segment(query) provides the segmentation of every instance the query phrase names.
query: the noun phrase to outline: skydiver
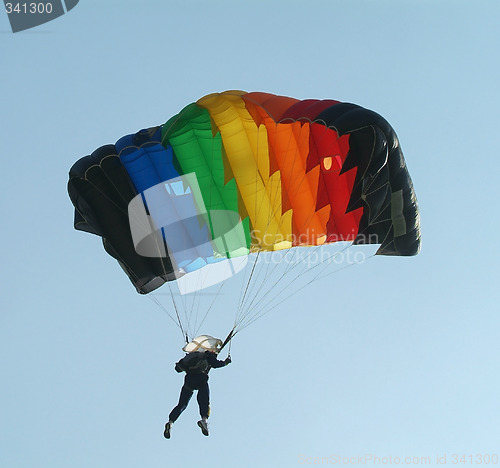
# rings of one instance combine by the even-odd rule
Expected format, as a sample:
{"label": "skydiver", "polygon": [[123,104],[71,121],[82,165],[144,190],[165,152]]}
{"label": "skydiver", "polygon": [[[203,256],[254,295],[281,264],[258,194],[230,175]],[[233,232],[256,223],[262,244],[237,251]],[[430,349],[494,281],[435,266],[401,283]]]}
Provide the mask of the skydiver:
{"label": "skydiver", "polygon": [[178,373],[182,372],[186,372],[184,383],[181,389],[178,405],[170,412],[168,422],[165,424],[164,437],[169,439],[172,426],[179,416],[186,408],[192,396],[194,390],[198,390],[197,397],[201,419],[197,423],[203,434],[208,437],[209,433],[207,420],[210,414],[209,395],[208,374],[211,368],[218,368],[226,366],[232,361],[230,355],[223,361],[217,359],[217,352],[211,351],[204,352],[192,352],[188,353],[179,361],[175,364],[175,369]]}

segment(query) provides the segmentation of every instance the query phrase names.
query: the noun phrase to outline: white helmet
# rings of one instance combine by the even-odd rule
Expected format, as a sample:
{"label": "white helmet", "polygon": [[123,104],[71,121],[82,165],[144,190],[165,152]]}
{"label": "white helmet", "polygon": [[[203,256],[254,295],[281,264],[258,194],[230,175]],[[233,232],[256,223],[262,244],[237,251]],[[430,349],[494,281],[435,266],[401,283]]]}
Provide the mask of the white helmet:
{"label": "white helmet", "polygon": [[222,341],[209,335],[200,335],[185,345],[182,349],[185,353],[198,352],[202,352],[209,351],[217,353],[219,352],[222,345]]}

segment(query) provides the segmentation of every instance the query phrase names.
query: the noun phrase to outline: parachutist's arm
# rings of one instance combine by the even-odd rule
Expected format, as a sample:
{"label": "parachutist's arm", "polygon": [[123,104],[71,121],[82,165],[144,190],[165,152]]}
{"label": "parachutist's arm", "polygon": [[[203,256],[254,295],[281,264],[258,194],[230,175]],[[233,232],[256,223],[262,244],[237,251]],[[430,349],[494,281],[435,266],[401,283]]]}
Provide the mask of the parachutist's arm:
{"label": "parachutist's arm", "polygon": [[179,364],[179,363],[178,361],[175,365],[175,368],[176,372],[180,373],[184,371]]}
{"label": "parachutist's arm", "polygon": [[223,367],[229,364],[230,360],[229,358],[229,362],[227,359],[223,361],[217,359],[216,354],[211,352],[207,352],[207,360],[209,364],[212,368],[218,368]]}

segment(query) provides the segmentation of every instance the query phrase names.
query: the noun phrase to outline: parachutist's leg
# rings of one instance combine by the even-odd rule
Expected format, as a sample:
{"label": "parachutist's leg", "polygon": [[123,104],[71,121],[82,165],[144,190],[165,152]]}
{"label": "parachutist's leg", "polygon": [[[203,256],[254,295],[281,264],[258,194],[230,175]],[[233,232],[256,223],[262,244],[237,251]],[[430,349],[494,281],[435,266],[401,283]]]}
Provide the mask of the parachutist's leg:
{"label": "parachutist's leg", "polygon": [[197,395],[197,399],[199,407],[200,412],[200,416],[204,419],[208,418],[210,413],[209,398],[209,387],[208,382],[203,382],[199,387]]}
{"label": "parachutist's leg", "polygon": [[175,422],[180,415],[186,408],[193,394],[193,390],[189,387],[184,384],[181,391],[178,404],[171,412],[169,416],[169,421]]}

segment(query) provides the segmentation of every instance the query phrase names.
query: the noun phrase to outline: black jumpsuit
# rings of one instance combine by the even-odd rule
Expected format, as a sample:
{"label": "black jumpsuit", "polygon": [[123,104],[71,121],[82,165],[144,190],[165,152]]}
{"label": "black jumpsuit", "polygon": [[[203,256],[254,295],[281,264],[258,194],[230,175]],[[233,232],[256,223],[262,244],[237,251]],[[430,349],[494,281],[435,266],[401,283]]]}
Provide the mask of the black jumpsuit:
{"label": "black jumpsuit", "polygon": [[[211,368],[217,368],[224,367],[229,362],[218,360],[215,353],[206,351],[205,356],[207,363],[206,369],[202,370],[187,370],[183,386],[181,390],[179,401],[177,405],[171,412],[169,416],[170,421],[175,422],[180,415],[186,408],[192,396],[194,390],[198,390],[197,397],[201,418],[208,418],[210,413],[209,398],[208,374]],[[176,368],[177,372],[182,372],[182,370],[176,363]]]}

